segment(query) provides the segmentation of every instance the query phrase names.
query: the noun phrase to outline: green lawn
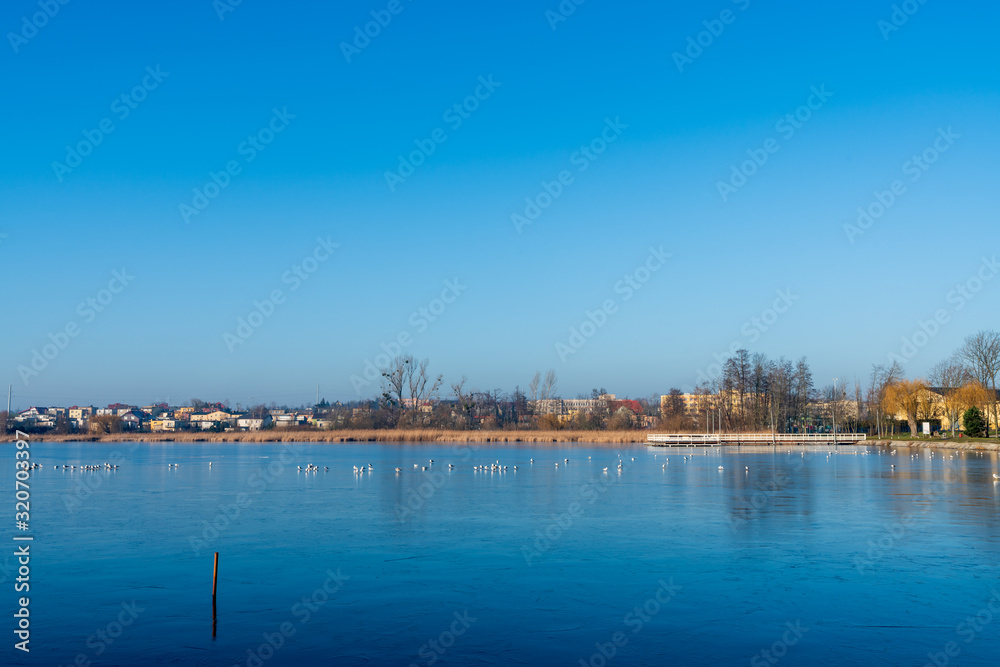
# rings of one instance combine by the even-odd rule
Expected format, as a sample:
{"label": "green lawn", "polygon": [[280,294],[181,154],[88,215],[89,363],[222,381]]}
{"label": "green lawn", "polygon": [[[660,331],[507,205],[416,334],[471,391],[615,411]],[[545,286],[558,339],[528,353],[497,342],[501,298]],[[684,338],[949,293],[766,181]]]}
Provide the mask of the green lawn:
{"label": "green lawn", "polygon": [[957,434],[953,439],[949,434],[943,437],[939,436],[935,437],[929,436],[918,436],[914,437],[909,434],[901,434],[903,435],[885,436],[880,438],[876,436],[868,436],[873,440],[909,441],[930,443],[937,441],[970,442],[978,442],[997,443],[998,441],[996,436],[989,438],[981,438],[959,437]]}

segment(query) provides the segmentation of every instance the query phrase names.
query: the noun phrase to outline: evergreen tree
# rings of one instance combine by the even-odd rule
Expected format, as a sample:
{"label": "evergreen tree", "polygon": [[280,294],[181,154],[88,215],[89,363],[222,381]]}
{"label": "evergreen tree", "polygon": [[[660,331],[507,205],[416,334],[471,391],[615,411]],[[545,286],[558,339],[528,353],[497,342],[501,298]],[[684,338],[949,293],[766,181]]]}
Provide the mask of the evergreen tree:
{"label": "evergreen tree", "polygon": [[985,421],[981,412],[978,407],[972,406],[963,415],[964,432],[967,437],[985,437]]}

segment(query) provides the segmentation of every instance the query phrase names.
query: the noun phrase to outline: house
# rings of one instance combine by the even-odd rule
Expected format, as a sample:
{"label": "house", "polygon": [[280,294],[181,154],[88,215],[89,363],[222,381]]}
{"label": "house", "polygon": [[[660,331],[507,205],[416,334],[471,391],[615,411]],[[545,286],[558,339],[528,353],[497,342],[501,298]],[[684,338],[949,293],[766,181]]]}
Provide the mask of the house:
{"label": "house", "polygon": [[94,414],[94,408],[89,406],[73,406],[69,408],[68,413],[69,418],[73,420],[79,420],[87,418]]}
{"label": "house", "polygon": [[[955,388],[933,387],[927,387],[921,391],[919,398],[919,409],[917,415],[918,428],[920,422],[931,422],[933,430],[952,431],[952,414],[956,417],[954,426],[956,430],[964,430],[962,418],[965,411],[969,406],[955,393],[963,390]],[[899,411],[892,417],[898,421],[904,423],[909,419],[905,411]],[[981,395],[984,404],[988,403],[992,392],[987,389],[983,389]],[[996,398],[1000,401],[1000,390],[996,390]]]}
{"label": "house", "polygon": [[204,412],[191,412],[186,414],[192,428],[199,428],[205,430],[212,428],[215,425],[213,421],[208,418],[208,413]]}
{"label": "house", "polygon": [[150,421],[150,430],[154,432],[171,432],[176,431],[177,425],[177,421],[170,418],[162,418],[158,419],[154,419]]}
{"label": "house", "polygon": [[12,420],[25,428],[29,428],[33,427],[46,429],[55,427],[56,423],[56,416],[49,413],[49,409],[36,407],[32,407],[27,410],[20,412]]}
{"label": "house", "polygon": [[191,412],[189,418],[193,425],[197,422],[211,422],[215,423],[228,422],[232,421],[237,415],[223,410],[215,410],[211,412]]}
{"label": "house", "polygon": [[32,407],[21,412],[15,417],[15,421],[35,421],[44,415],[46,415],[46,408]]}
{"label": "house", "polygon": [[286,428],[296,426],[304,426],[312,421],[312,417],[310,413],[304,412],[291,412],[293,413],[278,414],[274,419],[275,428]]}
{"label": "house", "polygon": [[628,410],[637,416],[644,414],[642,406],[638,401],[631,399],[626,399],[624,400],[614,400],[608,401],[608,408],[610,413],[613,414],[622,409]]}
{"label": "house", "polygon": [[273,423],[273,419],[270,414],[256,415],[249,413],[236,418],[237,427],[243,430],[256,431],[269,426]]}
{"label": "house", "polygon": [[121,415],[122,426],[124,430],[140,430],[148,417],[139,409],[133,409]]}
{"label": "house", "polygon": [[134,408],[131,406],[121,403],[113,403],[104,408],[99,408],[97,411],[97,415],[102,416],[108,415],[117,416],[122,416]]}

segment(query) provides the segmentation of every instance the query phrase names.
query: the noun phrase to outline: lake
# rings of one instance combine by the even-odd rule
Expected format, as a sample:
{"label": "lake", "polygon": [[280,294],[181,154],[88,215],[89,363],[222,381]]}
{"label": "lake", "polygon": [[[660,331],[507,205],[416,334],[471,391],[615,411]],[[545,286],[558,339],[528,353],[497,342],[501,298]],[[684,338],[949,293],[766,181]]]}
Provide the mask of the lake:
{"label": "lake", "polygon": [[[674,449],[638,445],[530,444],[37,443],[32,446],[31,509],[31,654],[14,650],[10,628],[0,663],[22,665],[432,665],[796,665],[1000,665],[1000,489],[992,476],[1000,470],[996,453],[845,447]],[[0,464],[12,543],[14,515],[14,447],[9,446]],[[4,609],[15,612],[13,545],[0,558]],[[213,638],[213,553],[220,552],[217,611]],[[63,467],[117,463],[115,471]]]}

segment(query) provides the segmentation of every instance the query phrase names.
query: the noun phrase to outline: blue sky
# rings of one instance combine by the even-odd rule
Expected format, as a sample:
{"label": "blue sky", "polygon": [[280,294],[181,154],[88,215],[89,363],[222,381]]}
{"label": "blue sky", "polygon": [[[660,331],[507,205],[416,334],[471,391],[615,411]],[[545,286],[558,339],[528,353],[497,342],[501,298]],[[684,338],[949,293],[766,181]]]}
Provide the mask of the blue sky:
{"label": "blue sky", "polygon": [[[565,397],[599,386],[632,398],[692,386],[734,342],[772,356],[809,357],[818,386],[865,375],[891,353],[901,354],[911,375],[922,375],[977,329],[995,327],[1000,280],[992,282],[997,204],[998,8],[980,3],[913,2],[907,14],[888,3],[606,2],[555,2],[243,2],[227,12],[209,0],[166,4],[70,1],[48,18],[37,1],[12,0],[0,12],[5,160],[0,161],[0,254],[8,305],[0,358],[17,405],[204,400],[309,402],[317,384],[330,400],[372,396],[377,386],[356,380],[399,337],[449,383],[464,375],[478,388],[526,386],[535,371],[555,368]],[[847,228],[895,182],[899,195],[863,228]],[[277,289],[282,302],[241,336],[239,325]],[[421,146],[420,165],[390,187],[386,176]],[[525,199],[547,204],[530,224],[514,223],[531,209]],[[954,290],[979,275],[979,290],[959,299]],[[671,256],[647,275],[651,248]],[[729,179],[754,154],[763,165],[745,165],[746,182]],[[574,338],[590,314],[603,325]],[[647,279],[638,290],[622,288],[627,275]],[[933,163],[915,167],[911,160],[927,151]],[[89,312],[86,300],[104,298],[103,310]]]}

